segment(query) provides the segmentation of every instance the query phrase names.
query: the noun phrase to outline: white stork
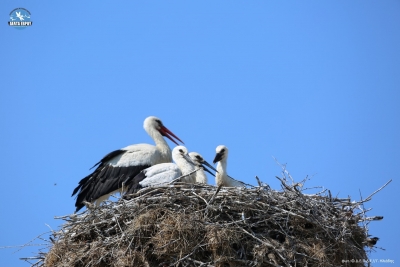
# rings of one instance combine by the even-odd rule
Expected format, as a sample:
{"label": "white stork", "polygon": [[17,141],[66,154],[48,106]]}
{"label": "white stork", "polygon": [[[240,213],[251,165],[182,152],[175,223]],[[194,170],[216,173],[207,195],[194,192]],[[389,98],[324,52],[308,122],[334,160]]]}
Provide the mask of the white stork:
{"label": "white stork", "polygon": [[227,175],[227,167],[228,149],[227,147],[223,145],[219,145],[216,149],[216,155],[213,161],[214,165],[217,161],[218,162],[217,167],[217,172],[215,178],[217,187],[221,185],[227,187],[241,187],[246,186],[246,184],[231,177]]}
{"label": "white stork", "polygon": [[193,162],[195,163],[196,167],[200,169],[196,173],[196,183],[200,183],[207,184],[208,182],[207,175],[206,177],[205,171],[206,171],[212,175],[215,176],[210,170],[205,167],[206,166],[210,168],[215,171],[217,171],[215,168],[206,161],[204,159],[199,153],[195,152],[190,152],[189,155]]}
{"label": "white stork", "polygon": [[183,143],[178,137],[165,127],[159,118],[151,116],[144,120],[144,129],[154,141],[156,145],[144,144],[139,144],[131,145],[121,149],[110,152],[91,168],[98,166],[91,174],[85,177],[80,181],[78,186],[73,191],[72,196],[78,193],[75,206],[77,212],[84,206],[84,202],[96,203],[98,205],[112,194],[118,192],[126,191],[131,186],[132,180],[141,170],[160,163],[167,163],[172,162],[171,150],[163,136],[165,136],[173,142],[178,145],[174,138]]}
{"label": "white stork", "polygon": [[181,182],[194,183],[195,181],[195,173],[193,173],[197,167],[191,159],[188,154],[188,150],[183,146],[176,146],[172,151],[172,157],[175,163],[163,163],[152,166],[141,171],[133,178],[132,182],[127,194],[133,193],[144,187],[158,186],[164,184],[171,182],[176,179],[182,176],[187,175],[180,180]]}

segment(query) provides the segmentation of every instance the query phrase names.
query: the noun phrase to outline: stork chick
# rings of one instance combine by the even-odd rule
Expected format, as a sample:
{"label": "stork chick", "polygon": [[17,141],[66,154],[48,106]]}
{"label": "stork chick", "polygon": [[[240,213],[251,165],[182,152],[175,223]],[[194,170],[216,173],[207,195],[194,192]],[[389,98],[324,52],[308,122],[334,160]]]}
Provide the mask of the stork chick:
{"label": "stork chick", "polygon": [[216,149],[216,155],[213,162],[214,164],[218,162],[217,167],[217,172],[215,177],[216,183],[217,186],[234,187],[242,187],[246,185],[242,182],[237,180],[227,175],[227,167],[228,149],[227,147],[223,145],[219,145]]}
{"label": "stork chick", "polygon": [[210,168],[215,171],[217,171],[215,168],[206,161],[204,159],[199,153],[195,152],[190,152],[189,155],[192,160],[195,164],[198,169],[199,167],[199,169],[196,173],[196,183],[200,183],[207,184],[208,182],[207,175],[206,177],[205,171],[209,173],[214,176],[215,176],[206,166]]}
{"label": "stork chick", "polygon": [[191,183],[195,183],[195,173],[193,173],[196,167],[194,163],[191,159],[188,154],[188,150],[183,146],[176,146],[172,151],[172,157],[175,163],[163,163],[152,166],[143,170],[137,175],[133,179],[130,187],[127,193],[128,194],[136,192],[140,189],[146,187],[158,186],[169,183],[182,176],[187,175],[181,179],[181,182]]}

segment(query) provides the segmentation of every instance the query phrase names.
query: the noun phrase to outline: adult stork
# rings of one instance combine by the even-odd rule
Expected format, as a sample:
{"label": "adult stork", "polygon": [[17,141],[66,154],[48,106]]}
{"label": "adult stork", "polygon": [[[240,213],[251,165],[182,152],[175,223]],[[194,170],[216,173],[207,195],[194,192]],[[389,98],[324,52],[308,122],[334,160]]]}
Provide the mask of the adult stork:
{"label": "adult stork", "polygon": [[241,187],[246,186],[246,184],[231,177],[227,175],[227,167],[228,149],[227,147],[223,145],[219,145],[216,149],[216,155],[213,161],[214,164],[218,162],[217,167],[217,172],[215,178],[217,187],[221,185],[227,187]]}
{"label": "adult stork", "polygon": [[162,163],[152,166],[141,171],[132,179],[131,185],[127,192],[127,194],[133,193],[144,187],[159,186],[171,182],[179,177],[184,176],[180,181],[190,183],[195,183],[195,171],[197,167],[190,157],[187,149],[183,146],[176,146],[172,151],[172,157],[175,163]]}
{"label": "adult stork", "polygon": [[209,173],[213,176],[215,176],[207,167],[211,168],[212,170],[217,171],[215,168],[206,161],[204,159],[199,153],[195,152],[190,152],[189,155],[192,160],[195,164],[198,169],[199,167],[199,169],[196,173],[196,183],[200,183],[207,184],[208,182],[207,175],[206,177],[205,171]]}
{"label": "adult stork", "polygon": [[109,197],[112,193],[126,191],[131,185],[132,179],[142,170],[151,166],[162,163],[167,163],[172,162],[171,150],[163,136],[166,137],[176,144],[179,145],[174,138],[183,143],[178,137],[165,127],[160,119],[151,115],[144,120],[144,129],[154,141],[156,145],[144,144],[139,144],[131,145],[121,149],[116,150],[106,155],[91,168],[97,167],[92,173],[82,179],[74,190],[72,196],[78,193],[75,206],[77,212],[84,206],[84,202],[96,203],[98,205]]}

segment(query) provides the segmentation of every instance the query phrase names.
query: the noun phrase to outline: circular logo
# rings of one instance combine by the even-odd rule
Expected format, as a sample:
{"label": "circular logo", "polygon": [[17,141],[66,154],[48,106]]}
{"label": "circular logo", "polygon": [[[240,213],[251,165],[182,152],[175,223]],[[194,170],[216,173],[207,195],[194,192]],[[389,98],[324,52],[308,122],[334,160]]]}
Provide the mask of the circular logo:
{"label": "circular logo", "polygon": [[11,26],[17,29],[24,29],[30,26],[32,26],[31,15],[31,14],[27,9],[23,8],[16,8],[10,12],[10,18],[8,22],[9,26]]}

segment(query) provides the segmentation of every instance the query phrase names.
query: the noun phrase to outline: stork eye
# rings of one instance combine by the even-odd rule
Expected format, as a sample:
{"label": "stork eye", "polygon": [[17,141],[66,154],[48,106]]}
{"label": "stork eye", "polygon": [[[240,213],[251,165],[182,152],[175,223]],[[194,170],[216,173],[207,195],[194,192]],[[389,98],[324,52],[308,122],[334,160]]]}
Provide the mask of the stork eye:
{"label": "stork eye", "polygon": [[158,123],[160,125],[162,125],[162,122],[161,121],[157,119],[156,121],[155,119],[156,123]]}
{"label": "stork eye", "polygon": [[199,160],[203,159],[198,155],[195,157]]}
{"label": "stork eye", "polygon": [[183,150],[181,149],[179,149],[179,152],[183,153]]}
{"label": "stork eye", "polygon": [[225,149],[221,149],[221,153],[225,152]]}

